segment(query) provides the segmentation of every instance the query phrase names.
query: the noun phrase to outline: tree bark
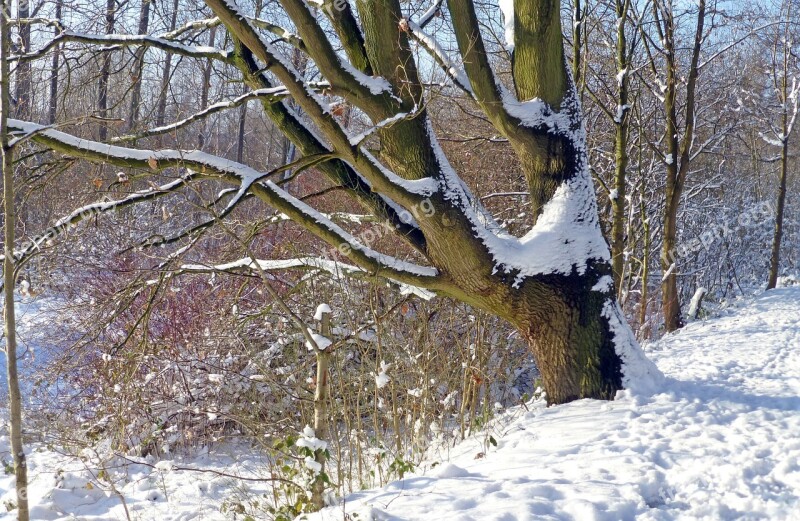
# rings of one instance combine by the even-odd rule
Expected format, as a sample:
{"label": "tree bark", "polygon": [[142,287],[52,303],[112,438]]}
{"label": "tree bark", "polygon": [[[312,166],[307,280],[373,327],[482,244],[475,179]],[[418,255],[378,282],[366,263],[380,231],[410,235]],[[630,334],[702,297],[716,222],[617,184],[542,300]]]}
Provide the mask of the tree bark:
{"label": "tree bark", "polygon": [[4,0],[0,14],[0,133],[2,141],[2,161],[4,216],[4,260],[3,264],[4,278],[4,326],[8,389],[8,397],[11,449],[14,466],[18,520],[29,521],[27,467],[22,438],[22,403],[18,373],[15,302],[14,297],[16,268],[14,252],[15,240],[15,197],[13,167],[13,150],[9,143],[8,119],[11,108],[11,93],[9,65],[10,49],[9,5]]}
{"label": "tree bark", "polygon": [[[32,95],[32,70],[30,61],[21,61],[17,63],[16,76],[16,92],[15,97],[17,101],[17,114],[19,118],[27,120],[31,119]],[[31,24],[20,24],[19,31],[20,53],[25,53],[30,52],[31,42]],[[30,7],[29,0],[19,0],[18,5],[18,18],[25,19],[30,17]]]}
{"label": "tree bark", "polygon": [[[331,353],[326,349],[321,350],[317,349],[315,353],[317,365],[316,384],[314,400],[314,429],[316,438],[324,441],[328,436],[328,403],[330,396],[329,369]],[[325,471],[326,457],[323,450],[319,449],[315,453],[315,461],[321,465],[321,469],[312,486],[312,503],[315,509],[320,511],[324,506],[324,499],[325,481],[322,476]],[[331,338],[331,312],[322,312],[319,331],[324,338]]]}
{"label": "tree bark", "polygon": [[[791,133],[789,109],[789,69],[790,47],[792,37],[787,27],[783,34],[782,79],[780,95],[782,104],[781,125],[782,132],[781,139],[781,156],[774,231],[771,250],[767,289],[775,289],[780,269],[780,254],[783,230],[788,171],[789,135]],[[787,10],[786,19],[791,21],[791,2],[786,2],[785,6]],[[795,103],[794,112],[798,111]]]}
{"label": "tree bark", "polygon": [[690,153],[694,136],[695,114],[695,93],[699,69],[699,58],[704,36],[704,27],[706,8],[706,0],[699,0],[694,41],[686,83],[685,120],[681,135],[679,137],[677,90],[680,79],[675,40],[675,22],[671,4],[662,10],[663,16],[663,32],[667,65],[666,86],[664,105],[667,119],[664,139],[667,144],[665,204],[661,260],[661,265],[664,275],[662,286],[662,302],[665,330],[669,332],[677,330],[684,325],[679,298],[677,279],[678,250],[677,246],[678,212],[690,164]]}
{"label": "tree bark", "polygon": [[[108,117],[108,90],[110,77],[111,63],[112,56],[111,51],[103,51],[101,58],[101,67],[100,76],[98,82],[98,115],[104,119]],[[105,33],[109,35],[113,34],[116,15],[116,0],[107,0],[105,19]],[[107,138],[108,130],[107,124],[101,120],[98,131],[99,138],[102,142]]]}
{"label": "tree bark", "polygon": [[[132,78],[132,91],[128,125],[129,130],[135,128],[139,118],[141,100],[142,78],[144,71],[144,61],[146,50],[146,46],[140,46],[135,53],[134,64],[131,72]],[[150,16],[150,9],[152,0],[142,0],[138,29],[138,34],[143,35],[147,34]]]}
{"label": "tree bark", "polygon": [[[563,403],[586,397],[612,400],[617,391],[622,388],[622,364],[614,345],[614,334],[604,311],[610,295],[592,290],[591,282],[595,277],[574,273],[569,276],[553,277],[541,286],[529,289],[525,304],[517,313],[517,317],[513,322],[528,340],[536,359],[547,394],[548,403]],[[608,265],[597,267],[608,271]]]}
{"label": "tree bark", "polygon": [[[201,108],[207,108],[209,101],[209,96],[211,84],[212,61],[210,58],[206,63],[203,69],[203,82],[201,90]],[[203,150],[206,143],[206,134],[208,131],[208,125],[206,120],[204,120],[202,129],[198,136],[198,149]],[[209,32],[209,47],[214,47],[215,43],[217,26],[213,26]]]}
{"label": "tree bark", "polygon": [[625,238],[627,203],[627,170],[629,159],[628,155],[629,117],[628,97],[629,79],[629,65],[628,48],[625,31],[625,25],[630,0],[616,0],[617,29],[616,56],[618,74],[617,79],[617,107],[615,117],[615,157],[614,192],[611,198],[612,212],[611,249],[613,277],[616,289],[621,292],[625,263]]}
{"label": "tree bark", "polygon": [[[52,124],[56,121],[58,106],[59,85],[60,51],[61,47],[58,44],[53,50],[53,55],[51,65],[50,87],[49,100],[47,123]],[[61,22],[63,6],[63,0],[56,0],[55,11],[55,19]],[[54,28],[54,37],[59,35],[59,27]]]}
{"label": "tree bark", "polygon": [[[169,90],[169,82],[172,71],[172,53],[167,52],[166,54],[164,66],[162,71],[161,88],[158,99],[156,119],[156,126],[162,126],[165,120],[166,114],[167,98]],[[177,16],[179,5],[179,0],[174,0],[170,24],[170,31],[175,31],[177,23]]]}

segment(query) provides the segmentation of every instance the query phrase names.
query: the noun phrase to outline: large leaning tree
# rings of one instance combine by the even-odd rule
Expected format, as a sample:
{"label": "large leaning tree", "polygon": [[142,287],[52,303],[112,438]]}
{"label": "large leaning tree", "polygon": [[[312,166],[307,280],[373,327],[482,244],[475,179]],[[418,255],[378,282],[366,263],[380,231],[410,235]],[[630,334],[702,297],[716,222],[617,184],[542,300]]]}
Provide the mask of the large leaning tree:
{"label": "large leaning tree", "polygon": [[[585,398],[612,399],[620,389],[657,380],[661,375],[640,351],[617,305],[608,248],[600,230],[594,190],[588,169],[581,109],[564,55],[559,0],[501,1],[509,46],[513,46],[512,86],[499,81],[495,61],[481,32],[482,23],[472,0],[437,0],[417,19],[406,17],[399,0],[281,0],[277,17],[265,20],[260,12],[247,12],[233,0],[205,0],[215,17],[160,35],[75,34],[64,27],[54,40],[20,59],[35,59],[68,42],[110,46],[150,46],[168,53],[222,62],[238,71],[250,91],[242,96],[259,100],[261,108],[298,150],[288,169],[311,169],[323,175],[393,230],[414,254],[402,259],[377,251],[288,191],[278,182],[284,171],[264,171],[197,150],[146,150],[87,140],[52,128],[17,120],[8,122],[19,143],[31,140],[57,153],[157,174],[166,169],[181,169],[181,178],[122,198],[79,209],[15,253],[21,263],[37,248],[88,215],[150,200],[211,179],[232,184],[222,218],[246,197],[254,196],[321,239],[333,253],[321,259],[294,259],[293,267],[316,262],[338,265],[457,299],[508,320],[531,345],[551,404]],[[468,189],[440,147],[426,109],[427,88],[420,78],[417,59],[439,66],[512,147],[526,178],[535,222],[523,238],[508,234]],[[446,9],[459,52],[447,53],[425,27]],[[194,45],[180,38],[191,31],[222,25],[227,32],[226,49]],[[332,105],[343,103],[371,122],[370,130],[356,135],[340,122]],[[287,43],[304,56],[304,69],[314,68],[324,80],[309,82],[284,47]],[[161,127],[175,129],[192,118]]]}

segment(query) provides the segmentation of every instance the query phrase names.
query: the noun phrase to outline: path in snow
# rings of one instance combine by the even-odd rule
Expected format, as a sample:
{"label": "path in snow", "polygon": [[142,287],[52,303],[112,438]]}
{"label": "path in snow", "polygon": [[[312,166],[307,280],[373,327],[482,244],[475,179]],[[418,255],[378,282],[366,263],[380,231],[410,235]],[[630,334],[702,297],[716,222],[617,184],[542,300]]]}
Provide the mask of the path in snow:
{"label": "path in snow", "polygon": [[800,520],[800,288],[772,290],[735,314],[703,323],[696,323],[650,347],[648,353],[668,378],[661,392],[652,396],[631,396],[628,392],[612,403],[586,400],[548,409],[539,404],[528,410],[511,411],[498,421],[497,447],[488,447],[483,438],[470,440],[436,457],[446,462],[381,489],[351,494],[341,506],[330,508],[310,519],[342,519],[345,509],[356,520],[499,520],[608,520],[739,519]]}

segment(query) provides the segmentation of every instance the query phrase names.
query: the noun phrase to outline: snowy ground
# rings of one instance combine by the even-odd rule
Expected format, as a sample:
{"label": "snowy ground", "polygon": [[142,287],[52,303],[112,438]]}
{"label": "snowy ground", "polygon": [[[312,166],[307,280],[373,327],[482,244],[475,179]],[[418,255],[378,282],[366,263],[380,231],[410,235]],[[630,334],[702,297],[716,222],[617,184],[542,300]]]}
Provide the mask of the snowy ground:
{"label": "snowy ground", "polygon": [[[226,450],[216,450],[210,455],[197,456],[188,461],[181,460],[161,461],[137,458],[138,463],[116,459],[101,466],[94,464],[91,457],[83,462],[80,458],[59,454],[38,444],[28,452],[31,514],[32,520],[77,520],[86,521],[137,520],[146,521],[243,520],[243,516],[234,514],[240,504],[250,506],[250,502],[256,500],[265,505],[269,503],[262,494],[270,490],[266,483],[232,479],[230,475],[257,478],[266,476],[266,463],[245,448],[228,446]],[[12,475],[3,475],[0,479],[0,519],[16,519],[15,513],[6,511],[8,502],[16,501]],[[1,454],[5,463],[10,463],[9,440],[4,434],[0,439]]]}
{"label": "snowy ground", "polygon": [[511,411],[496,429],[497,448],[483,437],[458,445],[431,470],[393,483],[384,488],[350,495],[340,506],[330,508],[312,519],[343,519],[343,511],[360,520],[498,520],[612,520],[737,519],[800,520],[800,298],[800,288],[771,291],[735,314],[703,323],[697,323],[653,346],[649,353],[668,378],[663,391],[653,396],[624,396],[612,403],[585,400],[551,409],[529,405],[530,411]]}
{"label": "snowy ground", "polygon": [[[650,348],[649,353],[668,378],[661,392],[652,396],[632,396],[626,392],[615,402],[584,401],[547,409],[539,402],[504,413],[487,433],[432,455],[429,466],[381,489],[352,494],[338,506],[308,518],[314,520],[498,520],[594,520],[753,519],[800,520],[800,288],[772,291],[731,315],[691,326]],[[174,465],[210,469],[219,473],[170,470],[169,465],[152,461],[109,471],[115,477],[117,493],[97,480],[99,470],[35,444],[30,450],[31,499],[34,519],[126,520],[125,505],[132,519],[147,520],[233,519],[232,513],[221,513],[221,507],[264,492],[265,484],[239,482],[219,474],[264,475],[264,464],[246,451],[217,452]],[[14,497],[12,476],[1,476],[0,504]],[[0,454],[8,462],[8,438],[0,435]]]}

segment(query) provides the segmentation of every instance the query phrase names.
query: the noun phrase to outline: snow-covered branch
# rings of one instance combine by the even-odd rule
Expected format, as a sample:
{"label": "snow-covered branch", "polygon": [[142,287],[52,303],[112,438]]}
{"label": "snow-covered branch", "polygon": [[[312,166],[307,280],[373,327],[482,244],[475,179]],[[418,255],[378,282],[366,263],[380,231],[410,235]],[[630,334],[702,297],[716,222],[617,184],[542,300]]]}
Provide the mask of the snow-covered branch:
{"label": "snow-covered branch", "polygon": [[[366,271],[406,283],[436,289],[442,282],[436,269],[417,265],[377,252],[302,201],[287,192],[271,181],[264,179],[272,173],[259,172],[248,166],[200,151],[164,150],[143,150],[126,148],[87,140],[35,124],[16,120],[9,120],[9,129],[32,135],[34,140],[43,145],[65,154],[93,161],[108,163],[123,167],[156,170],[178,167],[188,168],[198,175],[215,178],[239,185],[242,196],[249,190],[257,197],[286,215]],[[314,162],[317,158],[301,158],[301,161]]]}
{"label": "snow-covered branch", "polygon": [[423,29],[437,16],[440,14],[444,0],[435,0],[428,10],[424,12],[417,22],[418,26]]}
{"label": "snow-covered branch", "polygon": [[12,60],[25,61],[36,60],[47,54],[53,48],[67,42],[73,42],[100,45],[108,47],[143,46],[153,47],[176,54],[189,57],[219,60],[225,62],[230,62],[231,52],[206,46],[193,46],[172,41],[164,38],[145,35],[109,35],[80,33],[65,31],[48,41],[46,45],[34,52],[15,56]]}
{"label": "snow-covered branch", "polygon": [[[233,2],[226,0],[208,0],[208,4],[220,18],[232,34],[238,39],[262,62],[269,65],[269,69],[287,89],[292,97],[325,137],[340,156],[349,163],[369,182],[373,189],[391,198],[404,206],[413,206],[437,188],[432,179],[414,180],[404,180],[389,170],[373,157],[365,151],[353,146],[350,142],[350,138],[333,115],[328,104],[314,92],[310,91],[293,65],[284,58],[272,44],[261,36]],[[372,96],[380,95],[384,87],[367,83],[365,86],[376,89]],[[354,78],[357,72],[354,68],[351,72]],[[383,84],[386,80],[374,80]],[[307,7],[303,5],[301,9],[307,11]],[[359,78],[366,81],[370,78]]]}
{"label": "snow-covered branch", "polygon": [[[259,269],[268,272],[286,270],[301,270],[322,271],[338,277],[347,276],[347,277],[368,278],[372,276],[370,273],[354,265],[320,257],[302,257],[278,260],[274,259],[266,260],[258,259],[256,264],[248,257],[232,262],[214,265],[198,264],[185,264],[174,274],[179,275],[185,273],[242,272],[251,272]],[[435,297],[435,293],[420,287],[406,284],[387,277],[388,282],[399,289],[402,294],[413,294],[425,300],[429,300]]]}
{"label": "snow-covered branch", "polygon": [[68,215],[60,219],[56,223],[34,238],[14,253],[15,262],[18,267],[22,265],[51,241],[77,225],[81,222],[96,215],[118,210],[130,206],[165,196],[176,191],[198,177],[197,173],[191,171],[180,177],[170,182],[154,188],[133,193],[119,200],[97,202],[77,209]]}
{"label": "snow-covered branch", "polygon": [[217,112],[238,107],[245,103],[255,99],[262,99],[271,102],[277,102],[284,98],[287,94],[286,88],[281,87],[277,87],[270,89],[260,89],[246,93],[232,100],[217,102],[194,114],[177,122],[131,134],[115,137],[109,140],[112,143],[132,141],[176,131]]}
{"label": "snow-covered branch", "polygon": [[424,31],[421,25],[412,21],[407,20],[408,32],[412,37],[416,41],[432,56],[440,67],[458,88],[474,98],[474,93],[465,72],[450,58],[435,38]]}

